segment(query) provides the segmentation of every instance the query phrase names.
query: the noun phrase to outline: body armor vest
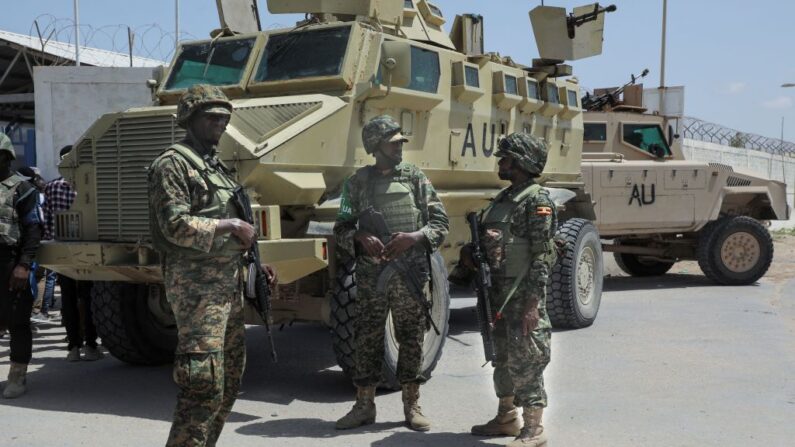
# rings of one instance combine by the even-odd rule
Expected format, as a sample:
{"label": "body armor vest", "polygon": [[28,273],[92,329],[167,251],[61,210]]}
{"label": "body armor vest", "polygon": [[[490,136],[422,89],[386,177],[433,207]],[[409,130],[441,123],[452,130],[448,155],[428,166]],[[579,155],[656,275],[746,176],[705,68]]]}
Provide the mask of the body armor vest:
{"label": "body armor vest", "polygon": [[3,181],[0,187],[0,245],[11,246],[16,246],[21,236],[20,229],[20,222],[16,207],[17,202],[15,199],[16,191],[22,183],[24,179],[13,173],[10,177]]}
{"label": "body armor vest", "polygon": [[[232,201],[234,190],[240,186],[218,167],[210,166],[208,162],[187,146],[180,144],[174,144],[164,152],[173,151],[179,154],[192,166],[198,171],[209,189],[209,199],[206,204],[191,210],[191,215],[201,217],[217,219],[240,218],[240,212]],[[209,253],[204,253],[172,244],[162,234],[159,227],[155,222],[156,217],[152,215],[149,219],[152,219],[152,240],[154,248],[159,251],[178,256],[192,259],[225,256],[236,256],[241,254],[238,241],[231,236],[227,238],[225,243],[222,238],[216,239]]]}
{"label": "body armor vest", "polygon": [[515,278],[524,274],[532,260],[541,253],[548,252],[550,256],[554,256],[552,247],[548,240],[536,241],[513,234],[511,230],[511,220],[515,208],[526,199],[534,197],[541,191],[542,187],[534,183],[510,199],[503,199],[494,202],[484,211],[481,222],[484,233],[482,237],[485,252],[494,275],[503,278]]}

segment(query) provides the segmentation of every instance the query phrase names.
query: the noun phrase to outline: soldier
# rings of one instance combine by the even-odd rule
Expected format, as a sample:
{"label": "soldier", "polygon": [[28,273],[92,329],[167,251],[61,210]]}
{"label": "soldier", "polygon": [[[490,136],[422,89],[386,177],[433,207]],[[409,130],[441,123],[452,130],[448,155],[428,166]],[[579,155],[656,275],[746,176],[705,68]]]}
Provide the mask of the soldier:
{"label": "soldier", "polygon": [[[254,227],[240,219],[241,214],[232,201],[233,191],[239,186],[217,156],[217,146],[231,116],[232,105],[220,89],[207,85],[194,85],[180,97],[176,122],[188,132],[185,139],[167,149],[153,161],[149,173],[150,226],[154,245],[161,254],[166,295],[175,316],[178,329],[178,337],[173,376],[180,389],[167,446],[214,446],[230,413],[239,390],[245,362],[244,318],[242,301],[244,254],[256,240]],[[270,267],[264,266],[273,282],[275,278]]]}
{"label": "soldier", "polygon": [[3,391],[3,398],[17,398],[25,393],[27,368],[32,356],[32,334],[30,319],[33,302],[33,297],[29,281],[30,270],[40,243],[42,232],[42,217],[35,187],[11,171],[11,161],[16,158],[11,141],[5,134],[0,134],[0,328],[10,332],[10,368],[7,382]]}
{"label": "soldier", "polygon": [[[496,357],[493,379],[499,403],[497,416],[485,424],[471,427],[472,434],[487,436],[510,435],[517,438],[507,445],[513,447],[543,446],[547,443],[541,423],[543,410],[547,405],[547,396],[544,387],[543,372],[550,359],[550,335],[551,327],[546,310],[546,285],[548,276],[556,258],[556,254],[553,238],[557,225],[556,209],[547,191],[534,181],[543,171],[547,158],[547,150],[543,141],[525,133],[514,133],[501,140],[497,153],[500,179],[510,181],[511,185],[499,193],[490,205],[480,212],[482,245],[492,271],[491,305],[493,309],[502,309],[503,318],[497,321],[494,334]],[[461,259],[464,265],[474,269],[470,246],[462,248]],[[523,425],[519,419],[518,407],[523,407]]]}
{"label": "soldier", "polygon": [[[408,141],[402,134],[400,126],[389,115],[375,117],[363,127],[362,135],[365,151],[375,156],[375,165],[361,168],[345,182],[334,232],[338,246],[356,259],[357,298],[355,328],[355,362],[354,383],[357,388],[356,402],[351,411],[336,423],[336,429],[348,429],[374,423],[376,414],[374,398],[376,387],[381,380],[384,352],[385,323],[387,314],[391,308],[400,349],[396,373],[402,386],[405,421],[412,430],[428,431],[431,423],[422,413],[418,402],[420,385],[428,379],[421,372],[423,338],[428,324],[421,306],[406,286],[407,278],[394,274],[386,278],[379,278],[392,270],[385,268],[390,261],[400,257],[405,260],[426,288],[430,277],[429,254],[438,249],[448,232],[449,222],[443,206],[426,176],[415,166],[402,162],[402,144]],[[383,214],[392,238],[385,244],[370,228],[357,227],[360,214],[370,207]],[[375,293],[379,279],[386,282],[384,297]]]}

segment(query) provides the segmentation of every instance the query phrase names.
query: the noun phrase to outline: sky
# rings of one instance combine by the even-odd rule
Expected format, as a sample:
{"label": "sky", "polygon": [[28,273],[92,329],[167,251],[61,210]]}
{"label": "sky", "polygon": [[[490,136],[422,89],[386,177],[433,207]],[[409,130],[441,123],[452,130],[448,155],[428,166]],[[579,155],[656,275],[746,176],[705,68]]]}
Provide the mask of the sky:
{"label": "sky", "polygon": [[[795,88],[780,88],[783,83],[795,83],[795,27],[791,24],[795,13],[795,2],[783,0],[669,0],[665,85],[685,87],[685,114],[746,132],[779,138],[783,116],[785,140],[795,141]],[[588,89],[620,85],[647,67],[651,74],[643,81],[646,87],[659,87],[662,0],[613,0],[618,9],[606,18],[603,55],[571,63],[581,84]],[[136,32],[136,55],[170,61],[175,23],[174,2],[167,0],[80,0],[81,40],[89,45],[127,52],[127,25]],[[462,13],[476,13],[484,16],[486,51],[494,51],[527,65],[538,55],[527,12],[540,4],[541,0],[434,0],[449,20],[445,26],[449,31],[454,15]],[[73,0],[0,0],[0,6],[13,4],[13,8],[4,7],[0,20],[0,29],[35,36],[34,20],[38,21],[45,37],[55,28],[57,40],[73,41]],[[219,23],[214,0],[180,0],[180,35],[182,39],[205,38]],[[298,16],[272,15],[267,12],[266,0],[259,0],[262,26],[267,29],[291,26]],[[587,1],[546,0],[545,5],[572,8]]]}

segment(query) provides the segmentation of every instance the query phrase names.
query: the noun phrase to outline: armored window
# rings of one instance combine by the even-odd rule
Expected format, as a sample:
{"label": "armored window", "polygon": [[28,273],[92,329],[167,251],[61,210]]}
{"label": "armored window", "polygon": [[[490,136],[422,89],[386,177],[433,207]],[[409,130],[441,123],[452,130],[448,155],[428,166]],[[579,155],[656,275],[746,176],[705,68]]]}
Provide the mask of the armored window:
{"label": "armored window", "polygon": [[607,127],[606,123],[584,123],[584,141],[605,142],[607,139]]}
{"label": "armored window", "polygon": [[527,87],[528,97],[531,99],[536,99],[536,100],[540,99],[538,84],[536,81],[528,79],[527,82]]}
{"label": "armored window", "polygon": [[576,91],[572,90],[567,90],[568,100],[568,106],[571,108],[575,108],[579,107],[578,100],[578,96]]}
{"label": "armored window", "polygon": [[235,85],[240,83],[255,42],[254,38],[241,39],[193,44],[184,45],[174,65],[164,90],[184,89],[199,83],[203,83],[220,86]]}
{"label": "armored window", "polygon": [[256,73],[255,82],[270,82],[313,77],[322,77],[337,76],[341,74],[345,55],[351,30],[350,26],[309,31],[290,32],[270,36]]}
{"label": "armored window", "polygon": [[518,95],[518,88],[517,77],[509,75],[505,75],[505,93],[514,95]]}
{"label": "armored window", "polygon": [[546,101],[550,103],[556,104],[560,104],[560,100],[558,88],[557,84],[551,83],[547,83],[546,88],[547,96]]}
{"label": "armored window", "polygon": [[411,51],[411,81],[407,88],[414,90],[431,93],[437,93],[440,76],[440,68],[439,57],[436,52],[412,46]]}
{"label": "armored window", "polygon": [[414,8],[412,0],[404,0],[404,9],[412,9]]}
{"label": "armored window", "polygon": [[479,78],[479,72],[477,67],[469,66],[465,66],[465,82],[467,86],[478,88],[480,87]]}
{"label": "armored window", "polygon": [[432,14],[438,17],[442,18],[444,17],[442,11],[436,6],[432,4],[428,3],[428,6]]}
{"label": "armored window", "polygon": [[666,156],[671,155],[671,151],[666,141],[662,130],[658,124],[622,124],[622,137],[624,142],[629,145],[649,153],[655,156]]}

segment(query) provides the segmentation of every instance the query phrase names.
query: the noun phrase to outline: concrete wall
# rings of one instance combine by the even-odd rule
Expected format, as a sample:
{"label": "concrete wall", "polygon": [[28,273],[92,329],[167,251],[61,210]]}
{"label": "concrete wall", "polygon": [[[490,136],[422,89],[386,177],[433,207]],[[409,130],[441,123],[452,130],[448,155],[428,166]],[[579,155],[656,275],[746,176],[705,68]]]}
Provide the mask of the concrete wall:
{"label": "concrete wall", "polygon": [[[795,158],[787,156],[775,155],[758,151],[730,147],[712,143],[688,139],[684,139],[682,147],[686,159],[711,162],[718,162],[738,168],[750,169],[762,176],[775,180],[782,181],[787,184],[788,202],[792,208],[795,201]],[[788,222],[772,222],[772,229],[785,228],[795,228],[795,215]]]}
{"label": "concrete wall", "polygon": [[151,93],[145,82],[153,77],[153,68],[58,67],[34,67],[34,83],[36,114],[36,143],[37,165],[41,169],[43,177],[48,180],[59,176],[57,169],[59,151],[63,146],[75,143],[94,121],[105,113],[121,111],[133,107],[151,105]]}

